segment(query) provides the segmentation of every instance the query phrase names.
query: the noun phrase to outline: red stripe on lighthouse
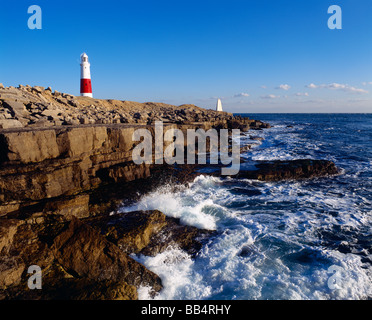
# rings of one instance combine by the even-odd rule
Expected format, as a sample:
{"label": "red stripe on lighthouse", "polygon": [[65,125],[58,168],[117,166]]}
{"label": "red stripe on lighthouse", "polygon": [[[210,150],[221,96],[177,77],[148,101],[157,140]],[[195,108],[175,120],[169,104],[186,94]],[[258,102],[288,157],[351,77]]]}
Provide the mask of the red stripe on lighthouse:
{"label": "red stripe on lighthouse", "polygon": [[91,79],[81,79],[80,90],[81,93],[92,93],[92,90]]}

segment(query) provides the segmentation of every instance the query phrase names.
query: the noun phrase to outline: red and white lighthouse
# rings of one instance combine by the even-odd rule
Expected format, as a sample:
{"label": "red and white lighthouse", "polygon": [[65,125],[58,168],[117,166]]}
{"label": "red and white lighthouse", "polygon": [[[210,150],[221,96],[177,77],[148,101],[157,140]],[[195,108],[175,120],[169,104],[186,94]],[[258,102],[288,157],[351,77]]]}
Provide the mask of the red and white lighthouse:
{"label": "red and white lighthouse", "polygon": [[91,78],[90,69],[90,64],[88,60],[88,55],[84,52],[81,56],[81,65],[80,63],[81,69],[81,75],[80,92],[81,96],[93,97],[92,92]]}

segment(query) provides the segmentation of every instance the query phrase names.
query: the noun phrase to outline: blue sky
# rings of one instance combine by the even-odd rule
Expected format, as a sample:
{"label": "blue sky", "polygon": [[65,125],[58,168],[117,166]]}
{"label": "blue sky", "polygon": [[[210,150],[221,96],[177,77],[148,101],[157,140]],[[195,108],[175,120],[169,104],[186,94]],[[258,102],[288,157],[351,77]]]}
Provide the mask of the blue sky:
{"label": "blue sky", "polygon": [[[91,66],[93,93],[96,98],[110,98],[143,102],[153,101],[177,104],[192,103],[202,107],[214,108],[217,97],[221,97],[225,111],[241,112],[372,112],[372,0],[279,0],[275,1],[267,0],[218,0],[96,1],[42,0],[24,1],[3,1],[1,6],[0,63],[0,80],[5,86],[24,84],[49,86],[58,91],[79,95],[80,74],[79,57],[83,51],[89,55]],[[42,8],[42,30],[31,30],[27,28],[28,6],[37,4]],[[331,5],[338,5],[342,8],[343,30],[330,30],[326,24],[330,15],[326,12]]]}

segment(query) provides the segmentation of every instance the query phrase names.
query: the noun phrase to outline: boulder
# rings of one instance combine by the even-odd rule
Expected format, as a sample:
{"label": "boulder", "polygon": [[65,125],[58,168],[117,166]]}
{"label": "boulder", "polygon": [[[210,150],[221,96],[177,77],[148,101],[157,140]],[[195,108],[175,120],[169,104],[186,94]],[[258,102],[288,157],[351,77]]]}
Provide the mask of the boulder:
{"label": "boulder", "polygon": [[[0,299],[25,299],[29,300],[42,299],[111,300],[137,300],[137,288],[122,280],[110,279],[96,279],[97,273],[90,277],[75,276],[69,272],[55,260],[53,252],[49,248],[48,242],[55,245],[51,247],[55,250],[56,238],[60,234],[59,240],[66,235],[66,223],[58,223],[59,219],[53,218],[42,227],[38,225],[36,229],[20,220],[12,219],[0,219]],[[99,245],[100,241],[94,242],[91,233],[83,231],[81,235],[87,240],[87,247],[80,243],[81,247],[76,254],[76,259],[80,257],[81,252],[93,249],[92,257],[86,261],[93,269],[108,268],[105,274],[115,274],[115,268],[117,272],[123,265],[112,266],[118,261],[122,262],[130,259],[115,259],[122,254],[119,250],[109,249],[101,254],[107,257],[106,263],[99,265],[106,259],[94,259],[98,256],[94,252],[102,247],[93,248],[95,242]],[[42,271],[42,290],[30,290],[27,286],[29,275],[26,270],[32,265],[38,265]],[[139,278],[148,270],[137,266],[141,270],[146,270],[141,274],[132,274],[127,278]],[[65,254],[72,245],[70,237],[66,247],[63,251]],[[58,257],[65,265],[66,261],[57,254]],[[76,270],[83,274],[77,266],[79,263],[75,263]],[[143,280],[136,279],[132,281],[138,283]],[[157,277],[153,276],[155,281],[160,281]],[[150,278],[144,276],[145,281]],[[79,264],[85,264],[83,260]],[[77,239],[80,235],[75,235]],[[133,272],[138,271],[133,268]],[[78,232],[77,228],[73,229]]]}
{"label": "boulder", "polygon": [[47,202],[43,210],[45,214],[46,213],[63,216],[63,219],[70,220],[74,217],[81,218],[85,218],[89,217],[89,194],[81,194],[76,196],[67,198],[56,199],[52,201]]}
{"label": "boulder", "polygon": [[18,285],[21,281],[21,277],[26,267],[22,260],[18,258],[12,257],[9,258],[4,256],[0,256],[0,291],[6,289],[10,286],[14,285]]}
{"label": "boulder", "polygon": [[14,116],[18,118],[18,120],[29,115],[29,113],[24,104],[20,102],[16,101],[8,100],[4,100],[3,102],[3,106],[9,109]]}
{"label": "boulder", "polygon": [[118,245],[124,252],[148,255],[153,256],[164,251],[170,247],[176,247],[184,250],[191,255],[195,255],[201,248],[204,241],[215,233],[212,231],[204,230],[189,226],[182,225],[179,219],[167,217],[161,212],[157,210],[150,211],[137,211],[118,214],[111,216],[90,218],[89,224],[97,228],[101,229],[101,233],[110,241]]}
{"label": "boulder", "polygon": [[74,218],[69,224],[68,228],[55,238],[52,248],[55,257],[58,263],[69,273],[79,278],[85,278],[100,282],[101,281],[124,281],[130,285],[139,286],[147,286],[151,287],[154,293],[159,291],[162,287],[161,281],[159,277],[128,256],[115,245],[107,240],[95,230],[91,227]]}
{"label": "boulder", "polygon": [[37,93],[43,93],[45,90],[45,88],[40,86],[35,86],[31,88],[33,89],[32,90],[36,92]]}
{"label": "boulder", "polygon": [[0,129],[18,128],[22,128],[23,126],[23,124],[19,121],[15,119],[0,119]]}
{"label": "boulder", "polygon": [[180,219],[170,217],[166,217],[166,226],[162,228],[160,232],[154,234],[148,246],[141,250],[141,254],[150,256],[154,256],[164,251],[170,247],[182,249],[183,250],[192,256],[195,256],[200,250],[205,242],[217,232],[214,231],[201,229],[191,226],[183,225],[180,223]]}
{"label": "boulder", "polygon": [[53,119],[58,119],[63,116],[62,113],[62,111],[58,109],[53,110],[47,109],[46,109],[40,114],[46,117],[49,117]]}
{"label": "boulder", "polygon": [[[6,219],[0,219],[0,224],[10,230],[5,232],[5,241],[2,242],[3,247],[2,248],[0,258],[0,289],[4,290],[9,287],[16,286],[22,283],[26,286],[27,280],[27,268],[32,265],[37,265],[43,270],[49,267],[53,261],[52,253],[44,242],[41,241],[30,225],[17,221],[6,221]],[[4,236],[4,227],[2,233]]]}
{"label": "boulder", "polygon": [[[4,205],[0,205],[0,217],[12,212],[17,211],[20,207],[20,203],[18,202],[10,202]],[[4,201],[5,199],[4,195],[0,195],[0,203]]]}
{"label": "boulder", "polygon": [[40,130],[36,131],[30,131],[14,132],[4,133],[3,136],[4,143],[7,150],[2,150],[2,152],[6,154],[6,158],[10,161],[19,161],[23,163],[40,162],[46,159],[55,158],[60,155],[59,148],[57,144],[56,133],[54,130]]}
{"label": "boulder", "polygon": [[124,252],[131,253],[138,253],[149,244],[152,236],[160,231],[166,224],[165,215],[159,211],[156,210],[152,211],[138,211],[126,213],[108,217],[99,217],[90,222],[101,229],[101,233],[105,235],[108,240],[118,245]]}
{"label": "boulder", "polygon": [[3,255],[9,252],[10,245],[12,244],[14,236],[16,233],[19,225],[23,224],[23,221],[14,219],[0,219],[0,253]]}

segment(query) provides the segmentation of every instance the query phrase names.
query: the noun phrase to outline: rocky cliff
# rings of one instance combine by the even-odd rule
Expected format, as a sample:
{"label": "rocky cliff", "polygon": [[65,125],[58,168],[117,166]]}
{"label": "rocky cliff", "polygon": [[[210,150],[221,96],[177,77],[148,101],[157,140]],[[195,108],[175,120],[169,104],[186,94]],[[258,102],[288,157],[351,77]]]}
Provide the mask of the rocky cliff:
{"label": "rocky cliff", "polygon": [[[165,182],[174,181],[175,185],[187,183],[203,171],[196,165],[171,166],[165,165],[133,164],[132,152],[137,142],[133,143],[132,136],[136,129],[145,128],[154,135],[154,121],[164,121],[165,129],[183,130],[201,128],[205,130],[212,128],[239,129],[243,131],[258,130],[270,127],[261,121],[238,117],[228,113],[207,110],[191,105],[173,106],[160,103],[145,103],[77,97],[38,87],[25,86],[4,88],[0,84],[0,299],[137,299],[137,287],[148,286],[153,294],[162,289],[161,279],[128,255],[133,254],[155,255],[170,246],[180,248],[195,256],[206,239],[213,236],[214,232],[181,225],[178,220],[167,217],[159,211],[137,212],[115,215],[119,205],[133,201],[142,194]],[[236,178],[271,180],[306,178],[337,173],[337,168],[330,161],[300,160],[295,161],[259,163],[253,169],[245,170],[243,166]],[[32,265],[40,266],[43,276],[43,290],[28,290],[28,267]],[[243,150],[248,150],[250,146],[246,145]],[[252,141],[259,138],[252,136]]]}
{"label": "rocky cliff", "polygon": [[[202,128],[207,130],[213,127],[226,128],[240,128],[245,131],[254,128],[268,127],[263,122],[233,117],[231,114],[202,109],[195,106],[174,106],[162,104],[148,103],[143,104],[131,102],[111,100],[100,100],[83,97],[77,97],[38,87],[21,86],[17,88],[0,88],[0,124],[3,128],[0,133],[0,216],[32,205],[43,200],[80,194],[108,183],[126,182],[149,177],[150,173],[150,165],[133,165],[132,152],[135,145],[132,139],[133,131],[143,127],[154,133],[154,121],[167,120],[165,129],[178,128],[184,131],[190,128]],[[82,196],[74,200],[73,206],[79,217],[87,216],[87,197]],[[50,210],[56,210],[55,206]]]}
{"label": "rocky cliff", "polygon": [[[154,134],[154,121],[164,121],[165,129],[176,128],[186,131],[191,128],[239,128],[245,131],[269,126],[263,122],[235,117],[231,114],[207,110],[191,105],[173,106],[160,103],[140,103],[112,100],[101,100],[60,93],[49,88],[24,86],[4,88],[0,87],[0,298],[11,299],[47,299],[51,298],[92,299],[133,299],[137,298],[136,289],[142,285],[151,287],[154,293],[162,288],[160,278],[129,257],[130,253],[156,254],[171,244],[194,254],[199,250],[204,236],[211,236],[210,232],[180,225],[178,220],[167,218],[161,212],[131,213],[116,219],[115,227],[111,226],[113,219],[108,214],[122,202],[160,182],[165,175],[172,176],[171,167],[161,168],[148,165],[135,165],[131,157],[135,144],[132,139],[133,132],[139,128],[145,128]],[[43,273],[43,291],[31,291],[27,288],[28,268],[31,264],[40,266]]]}

